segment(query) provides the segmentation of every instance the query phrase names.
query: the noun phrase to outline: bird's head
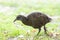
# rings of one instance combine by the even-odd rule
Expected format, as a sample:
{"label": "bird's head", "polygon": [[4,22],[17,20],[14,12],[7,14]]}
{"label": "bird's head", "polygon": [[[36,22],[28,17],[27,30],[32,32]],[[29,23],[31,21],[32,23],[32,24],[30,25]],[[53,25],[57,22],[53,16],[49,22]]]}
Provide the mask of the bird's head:
{"label": "bird's head", "polygon": [[14,21],[15,22],[17,20],[21,20],[22,21],[24,17],[23,15],[18,15]]}

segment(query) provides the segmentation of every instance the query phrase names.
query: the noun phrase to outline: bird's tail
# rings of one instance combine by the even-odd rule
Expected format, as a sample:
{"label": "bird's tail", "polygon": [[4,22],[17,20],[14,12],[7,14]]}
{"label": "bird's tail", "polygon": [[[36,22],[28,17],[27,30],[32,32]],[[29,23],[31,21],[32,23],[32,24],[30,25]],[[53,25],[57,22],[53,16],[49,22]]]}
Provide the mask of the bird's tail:
{"label": "bird's tail", "polygon": [[49,18],[49,22],[51,22],[52,18]]}

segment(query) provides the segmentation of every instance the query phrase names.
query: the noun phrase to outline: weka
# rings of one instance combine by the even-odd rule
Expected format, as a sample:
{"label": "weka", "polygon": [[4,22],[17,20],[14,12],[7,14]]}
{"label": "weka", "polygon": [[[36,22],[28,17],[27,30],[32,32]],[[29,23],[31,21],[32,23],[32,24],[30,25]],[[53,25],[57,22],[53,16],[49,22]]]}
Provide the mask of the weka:
{"label": "weka", "polygon": [[14,21],[15,22],[17,20],[21,20],[23,24],[30,26],[32,26],[34,28],[40,29],[39,30],[37,34],[38,35],[40,33],[42,25],[43,27],[44,25],[44,30],[46,34],[47,34],[46,30],[47,32],[45,25],[51,21],[51,18],[50,18],[46,15],[40,12],[33,12],[26,17],[22,15],[18,15]]}

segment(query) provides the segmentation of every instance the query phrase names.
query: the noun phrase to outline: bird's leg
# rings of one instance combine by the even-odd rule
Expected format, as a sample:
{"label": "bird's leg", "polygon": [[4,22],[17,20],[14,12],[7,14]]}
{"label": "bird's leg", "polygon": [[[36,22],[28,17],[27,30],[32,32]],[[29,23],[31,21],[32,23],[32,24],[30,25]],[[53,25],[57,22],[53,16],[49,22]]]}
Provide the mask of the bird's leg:
{"label": "bird's leg", "polygon": [[35,39],[36,36],[37,38],[41,30],[41,28],[39,28],[39,30],[37,34],[37,35],[34,36]]}
{"label": "bird's leg", "polygon": [[37,34],[38,36],[41,30],[41,28],[39,28],[39,30]]}
{"label": "bird's leg", "polygon": [[44,28],[45,34],[49,35],[47,34],[47,30],[44,24]]}

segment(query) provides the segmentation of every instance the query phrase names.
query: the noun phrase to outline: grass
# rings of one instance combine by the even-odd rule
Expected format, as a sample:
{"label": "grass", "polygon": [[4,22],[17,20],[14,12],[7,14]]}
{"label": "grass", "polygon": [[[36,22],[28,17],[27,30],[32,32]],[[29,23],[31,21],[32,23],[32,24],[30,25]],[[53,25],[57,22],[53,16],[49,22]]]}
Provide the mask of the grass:
{"label": "grass", "polygon": [[[20,21],[17,21],[18,24],[19,24],[19,28],[16,27],[16,25],[13,23],[13,21],[15,19],[16,16],[20,14],[20,12],[24,12],[25,14],[28,14],[29,12],[32,12],[32,11],[40,11],[51,16],[60,16],[60,6],[58,2],[53,2],[51,3],[51,1],[50,0],[49,1],[43,2],[43,1],[41,1],[40,2],[38,1],[38,2],[36,2],[33,0],[34,2],[31,1],[31,3],[27,0],[26,1],[21,1],[21,0],[18,1],[15,0],[14,2],[13,0],[9,1],[9,2],[6,0],[5,1],[2,1],[0,3],[0,5],[5,7],[12,7],[16,9],[13,9],[12,11],[10,9],[12,9],[12,8],[9,9],[7,12],[0,12],[0,40],[6,40],[11,37],[13,38],[20,35],[24,35],[24,38],[20,38],[20,37],[18,37],[19,40],[25,39],[24,40],[26,40],[27,39],[27,37],[30,37],[28,39],[31,38],[30,40],[32,40],[32,37],[31,36],[33,36],[37,34],[38,31],[37,29],[36,30],[33,28],[29,26],[27,26],[25,25],[21,22]],[[60,18],[58,18],[57,20],[53,21],[57,23],[53,23],[53,22],[49,23],[46,25],[47,29],[49,32],[52,32],[53,31],[54,32],[54,30],[58,27],[58,25],[60,25],[59,22],[60,22]],[[38,37],[34,38],[34,40],[40,40],[41,39],[41,40],[48,40],[48,38],[49,38],[49,40],[55,40],[49,37],[47,38],[47,36],[44,35],[44,31],[43,31],[43,28],[41,32],[40,35],[43,35],[42,37],[42,39],[41,39],[41,36],[38,36]],[[60,30],[57,31],[60,32]],[[54,3],[56,3],[55,5]],[[25,2],[23,3],[23,2]],[[11,14],[11,13],[13,13]],[[19,2],[20,1],[20,2]]]}

